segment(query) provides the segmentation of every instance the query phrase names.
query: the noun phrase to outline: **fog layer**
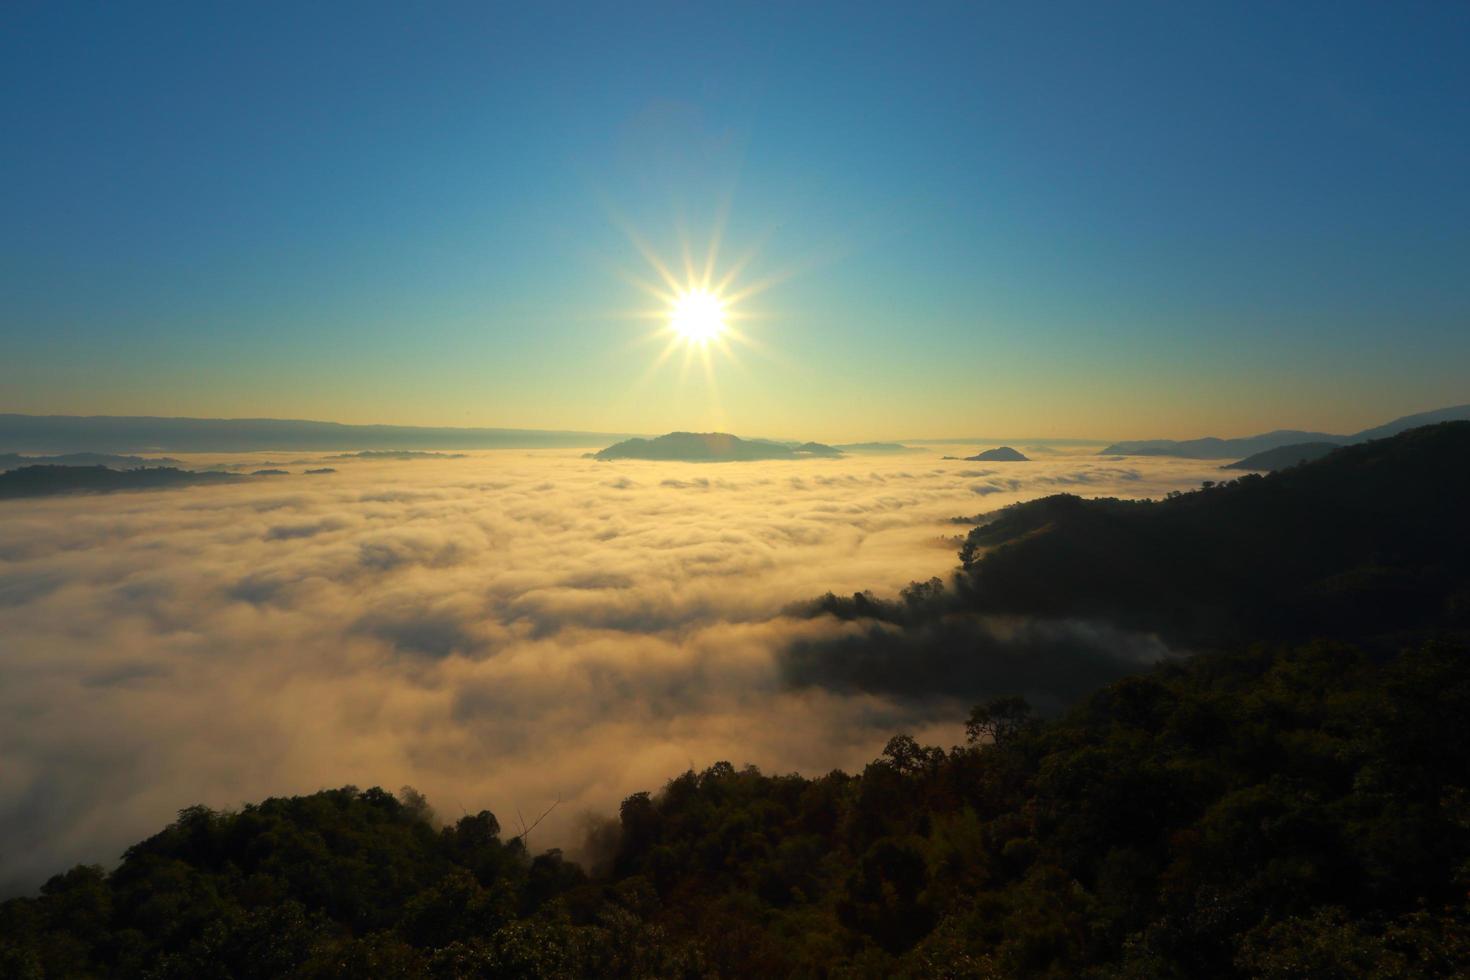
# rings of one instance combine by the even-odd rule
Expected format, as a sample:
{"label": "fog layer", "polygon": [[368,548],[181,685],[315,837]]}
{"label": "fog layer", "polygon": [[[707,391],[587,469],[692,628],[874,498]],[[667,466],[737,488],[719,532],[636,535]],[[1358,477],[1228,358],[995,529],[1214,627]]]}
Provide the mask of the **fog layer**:
{"label": "fog layer", "polygon": [[[349,783],[420,788],[448,818],[489,807],[508,827],[563,800],[536,832],[531,846],[574,845],[586,813],[610,814],[621,797],[717,760],[811,773],[862,764],[899,728],[948,744],[960,738],[961,705],[933,697],[934,683],[895,693],[864,684],[861,664],[840,684],[804,668],[804,652],[846,642],[865,650],[872,624],[782,615],[794,602],[829,591],[895,593],[911,580],[949,574],[962,528],[948,520],[1061,489],[1092,495],[1155,496],[1217,476],[1212,465],[1187,460],[1054,457],[1016,467],[908,456],[717,464],[588,461],[569,451],[499,451],[452,459],[334,459],[332,473],[260,478],[243,484],[4,503],[0,514],[0,894],[31,887],[75,861],[106,862],[193,802],[218,806]],[[1025,686],[1037,671],[1016,673],[1017,659],[1037,655],[1063,695],[1091,682],[1100,641],[1076,624],[987,624],[981,650],[1010,658],[996,677],[966,666],[958,699],[991,682]],[[1145,638],[1125,638],[1120,656],[1149,660],[1163,649]],[[189,456],[186,467],[253,462],[238,456]],[[1069,677],[1068,638],[1078,638],[1088,656]],[[943,681],[946,665],[928,652],[921,674]]]}

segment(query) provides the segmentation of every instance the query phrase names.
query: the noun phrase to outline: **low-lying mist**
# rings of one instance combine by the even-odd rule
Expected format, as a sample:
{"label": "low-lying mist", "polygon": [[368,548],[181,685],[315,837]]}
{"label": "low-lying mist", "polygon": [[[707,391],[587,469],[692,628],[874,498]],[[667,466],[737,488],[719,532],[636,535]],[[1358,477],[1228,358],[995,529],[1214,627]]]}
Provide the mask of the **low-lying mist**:
{"label": "low-lying mist", "polygon": [[[982,464],[909,456],[718,464],[589,461],[570,451],[499,451],[458,458],[332,459],[333,473],[303,474],[322,460],[292,461],[291,474],[220,486],[5,502],[0,522],[0,894],[29,888],[75,861],[107,862],[191,803],[229,808],[244,801],[346,784],[418,787],[447,819],[488,807],[510,828],[562,800],[532,836],[531,847],[576,846],[588,813],[611,814],[622,797],[718,760],[812,773],[862,765],[900,728],[944,745],[960,740],[965,701],[1019,687],[1062,700],[1092,685],[1101,649],[1143,662],[1164,652],[1145,638],[1099,638],[1083,624],[993,623],[921,644],[908,684],[885,683],[913,639],[874,643],[875,624],[794,614],[795,605],[826,592],[896,594],[907,582],[949,575],[963,529],[949,519],[1063,489],[1091,495],[1154,496],[1216,477],[1213,465],[1196,461],[1060,456],[1025,464]],[[933,651],[953,641],[998,666],[954,669]],[[184,467],[268,461],[238,456],[186,458]],[[852,647],[852,669],[832,670],[830,651]]]}

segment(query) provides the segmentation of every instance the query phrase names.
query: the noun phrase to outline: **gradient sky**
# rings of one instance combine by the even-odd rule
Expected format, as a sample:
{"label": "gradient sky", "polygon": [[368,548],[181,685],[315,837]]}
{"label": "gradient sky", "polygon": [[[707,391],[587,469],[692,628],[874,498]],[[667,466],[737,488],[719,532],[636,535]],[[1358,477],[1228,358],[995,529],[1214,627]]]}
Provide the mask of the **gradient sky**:
{"label": "gradient sky", "polygon": [[[1470,4],[593,4],[85,4],[11,1],[0,20],[0,412],[310,417],[342,421],[646,431],[721,428],[748,435],[835,439],[998,434],[1111,438],[1240,434],[1282,426],[1347,431],[1470,397]],[[629,280],[656,278],[631,237],[678,266],[682,237],[701,258],[725,214],[719,268],[751,254],[736,283],[771,285],[738,305],[748,343],[682,373],[678,355],[657,367],[655,303]]]}

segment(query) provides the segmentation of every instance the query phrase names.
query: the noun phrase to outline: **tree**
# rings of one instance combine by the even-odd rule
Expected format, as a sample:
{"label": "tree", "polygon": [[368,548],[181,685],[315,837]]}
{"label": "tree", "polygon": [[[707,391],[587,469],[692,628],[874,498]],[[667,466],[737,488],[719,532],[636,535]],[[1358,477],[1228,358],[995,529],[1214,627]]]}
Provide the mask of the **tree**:
{"label": "tree", "polygon": [[1033,724],[1030,706],[1023,697],[1012,695],[995,698],[984,704],[974,707],[966,724],[967,740],[972,744],[987,738],[996,745],[1002,745]]}

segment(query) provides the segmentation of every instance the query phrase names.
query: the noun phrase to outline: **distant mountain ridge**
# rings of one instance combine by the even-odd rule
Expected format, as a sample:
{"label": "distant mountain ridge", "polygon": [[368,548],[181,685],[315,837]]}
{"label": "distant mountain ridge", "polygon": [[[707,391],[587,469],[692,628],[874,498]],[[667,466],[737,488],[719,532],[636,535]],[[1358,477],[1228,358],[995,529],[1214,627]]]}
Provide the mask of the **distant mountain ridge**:
{"label": "distant mountain ridge", "polygon": [[392,425],[359,425],[303,420],[104,416],[41,416],[0,413],[0,446],[11,452],[75,452],[114,453],[151,452],[240,452],[274,450],[374,450],[535,448],[587,447],[626,437],[629,433],[493,428],[427,427]]}
{"label": "distant mountain ridge", "polygon": [[1470,403],[1406,416],[1351,435],[1344,435],[1296,430],[1277,430],[1252,436],[1229,439],[1210,437],[1188,440],[1141,440],[1117,442],[1102,449],[1099,455],[1124,455],[1169,456],[1199,459],[1238,459],[1282,447],[1316,443],[1347,445],[1390,436],[1415,428],[1440,422],[1470,420]]}
{"label": "distant mountain ridge", "polygon": [[[1220,651],[1254,642],[1293,643],[1330,639],[1388,651],[1435,636],[1470,639],[1470,487],[1470,421],[1423,426],[1392,437],[1336,449],[1323,459],[1268,474],[1252,473],[1159,500],[1087,499],[1069,493],[1037,498],[955,523],[972,524],[960,552],[962,570],[949,581],[914,582],[893,601],[866,592],[821,598],[795,611],[869,625],[831,640],[800,641],[781,654],[783,671],[796,684],[908,696],[975,696],[1001,689],[1050,697],[1065,683],[1101,683],[1162,652]],[[998,615],[1010,623],[1090,625],[1059,640],[1057,633],[1008,633],[1000,644],[985,624]],[[1024,645],[1025,658],[1015,657],[1012,642]]]}
{"label": "distant mountain ridge", "polygon": [[831,447],[845,453],[886,453],[891,454],[923,452],[920,448],[897,443],[875,442],[863,442],[861,443],[851,443],[837,444]]}
{"label": "distant mountain ridge", "polygon": [[746,440],[728,433],[713,432],[707,433],[673,432],[652,439],[632,438],[608,447],[589,456],[599,460],[630,459],[701,462],[797,459],[820,457],[842,457],[842,452],[825,444],[809,442],[793,446],[768,440]]}
{"label": "distant mountain ridge", "polygon": [[971,457],[966,457],[966,461],[1015,462],[1022,462],[1029,461],[1028,457],[1009,446],[1002,446],[981,452]]}
{"label": "distant mountain ridge", "polygon": [[1462,595],[1470,597],[1470,520],[1462,503],[1470,496],[1470,420],[1418,427],[1394,436],[1339,448],[1316,461],[1157,502],[1087,500],[1063,494],[1009,507],[970,533],[962,554],[972,595],[991,609],[1010,613],[1103,620],[1124,628],[1149,630],[1188,648],[1264,639],[1298,641],[1313,637],[1350,637],[1356,642],[1403,629],[1470,627]]}
{"label": "distant mountain ridge", "polygon": [[126,490],[145,490],[201,484],[218,484],[245,480],[245,476],[215,472],[199,472],[163,467],[116,470],[100,466],[33,465],[0,473],[0,499],[43,496],[77,493],[107,493]]}
{"label": "distant mountain ridge", "polygon": [[80,452],[49,456],[28,456],[17,453],[0,453],[0,472],[28,466],[50,465],[55,466],[104,466],[116,469],[125,469],[176,465],[181,461],[170,457],[147,458],[137,456],[90,452]]}
{"label": "distant mountain ridge", "polygon": [[1308,442],[1283,446],[1257,453],[1236,462],[1224,465],[1221,469],[1267,471],[1273,471],[1306,462],[1310,462],[1321,458],[1342,447],[1339,443],[1327,442]]}

